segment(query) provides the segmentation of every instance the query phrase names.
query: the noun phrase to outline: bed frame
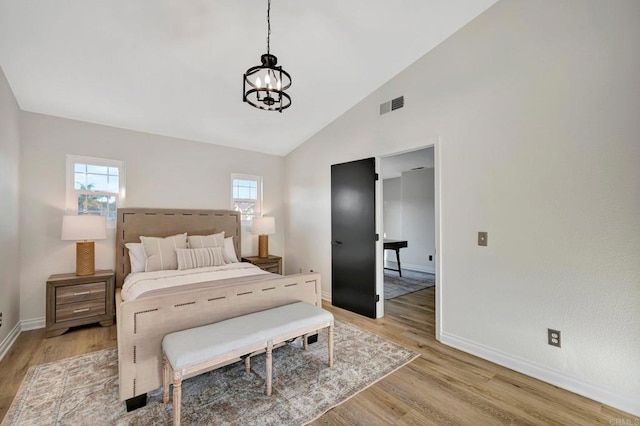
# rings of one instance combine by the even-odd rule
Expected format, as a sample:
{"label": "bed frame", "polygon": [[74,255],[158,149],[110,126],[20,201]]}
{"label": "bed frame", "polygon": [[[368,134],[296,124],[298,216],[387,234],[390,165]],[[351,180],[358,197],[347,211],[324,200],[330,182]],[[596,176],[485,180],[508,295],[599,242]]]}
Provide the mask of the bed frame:
{"label": "bed frame", "polygon": [[127,400],[128,409],[135,405],[144,405],[147,392],[162,387],[162,339],[166,334],[300,301],[304,301],[321,307],[321,283],[319,274],[301,274],[286,276],[270,275],[253,282],[223,285],[212,288],[144,298],[124,302],[119,291],[130,268],[127,250],[124,245],[129,242],[139,242],[139,236],[153,236],[164,237],[185,232],[191,235],[205,235],[225,231],[225,237],[233,236],[237,255],[240,260],[241,225],[239,212],[223,210],[189,210],[130,208],[118,208],[116,248],[116,307],[119,374],[119,393],[121,401]]}

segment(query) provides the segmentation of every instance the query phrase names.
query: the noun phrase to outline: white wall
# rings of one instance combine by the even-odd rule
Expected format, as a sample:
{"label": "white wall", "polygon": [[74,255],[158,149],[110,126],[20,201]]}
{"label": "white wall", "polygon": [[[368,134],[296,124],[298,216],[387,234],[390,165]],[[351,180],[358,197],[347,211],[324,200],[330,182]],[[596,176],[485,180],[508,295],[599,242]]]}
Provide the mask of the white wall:
{"label": "white wall", "polygon": [[401,250],[401,261],[404,268],[435,273],[435,261],[429,261],[429,255],[435,255],[435,215],[434,192],[434,167],[419,170],[403,172],[401,177],[402,189],[402,228],[403,234],[402,239],[408,240],[408,247]]}
{"label": "white wall", "polygon": [[[513,0],[501,1],[306,142],[286,157],[289,224],[286,229],[287,270],[311,263],[322,273],[324,292],[331,291],[330,246],[330,164],[376,155],[380,156],[424,146],[435,137],[440,137],[441,227],[441,340],[623,409],[640,415],[640,290],[640,153],[638,112],[640,108],[640,48],[640,2],[633,0],[567,0],[562,2]],[[378,104],[404,94],[405,108],[378,117]],[[564,346],[560,349],[546,345],[546,328],[561,329]],[[476,246],[477,231],[489,232],[489,247]]]}
{"label": "white wall", "polygon": [[[435,257],[430,262],[429,255],[435,256],[435,230],[434,168],[422,169],[402,172],[400,178],[384,179],[383,184],[384,209],[383,213],[385,238],[407,240],[409,247],[401,249],[400,256],[402,269],[409,269],[426,272],[435,273]],[[397,268],[395,251],[386,250],[384,254],[386,262],[393,268]],[[383,158],[383,169],[385,163]]]}
{"label": "white wall", "polygon": [[[22,112],[21,119],[22,162],[21,167],[21,223],[20,227],[21,253],[21,319],[26,320],[43,317],[45,313],[45,281],[50,274],[75,271],[75,246],[73,242],[60,240],[61,224],[65,206],[65,161],[68,154],[123,160],[126,168],[126,207],[230,209],[230,174],[236,172],[263,176],[265,214],[275,216],[277,234],[270,236],[270,253],[283,255],[283,158],[209,144],[176,139],[37,114]],[[113,268],[115,264],[115,230],[110,230],[108,240],[96,241],[96,268]],[[249,230],[243,229],[243,254],[257,254],[257,237],[250,234]]]}
{"label": "white wall", "polygon": [[0,311],[3,315],[0,330],[0,359],[5,348],[5,339],[11,339],[9,334],[19,321],[20,314],[19,293],[19,256],[20,240],[18,236],[19,222],[19,174],[20,152],[19,127],[19,107],[3,72],[0,66],[0,202],[2,206],[0,217]]}
{"label": "white wall", "polygon": [[[402,185],[401,178],[383,179],[383,220],[384,238],[391,239],[402,239],[403,235],[402,230]],[[383,161],[383,168],[384,166],[384,159]]]}

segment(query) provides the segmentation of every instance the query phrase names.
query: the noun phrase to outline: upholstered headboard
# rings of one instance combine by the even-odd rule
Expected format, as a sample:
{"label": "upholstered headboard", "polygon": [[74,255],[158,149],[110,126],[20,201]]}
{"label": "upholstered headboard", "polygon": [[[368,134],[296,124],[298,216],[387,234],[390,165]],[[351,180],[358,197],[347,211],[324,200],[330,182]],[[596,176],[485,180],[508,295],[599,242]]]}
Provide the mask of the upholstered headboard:
{"label": "upholstered headboard", "polygon": [[121,288],[125,278],[130,273],[130,265],[128,253],[125,244],[131,242],[140,242],[139,236],[149,236],[164,237],[186,232],[190,235],[207,235],[224,231],[226,237],[234,236],[234,243],[238,259],[240,259],[241,225],[239,212],[227,210],[186,210],[142,208],[118,208],[117,213],[116,262],[116,286]]}

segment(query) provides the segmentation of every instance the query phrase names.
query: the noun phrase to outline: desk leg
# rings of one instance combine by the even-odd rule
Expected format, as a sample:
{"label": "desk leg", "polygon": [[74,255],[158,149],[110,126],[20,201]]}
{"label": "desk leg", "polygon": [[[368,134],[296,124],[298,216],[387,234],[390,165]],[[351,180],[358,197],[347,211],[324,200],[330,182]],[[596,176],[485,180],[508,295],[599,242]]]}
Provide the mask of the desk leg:
{"label": "desk leg", "polygon": [[402,277],[401,269],[400,254],[399,256],[400,249],[395,249],[396,253],[397,262],[398,266],[398,272],[400,277]]}

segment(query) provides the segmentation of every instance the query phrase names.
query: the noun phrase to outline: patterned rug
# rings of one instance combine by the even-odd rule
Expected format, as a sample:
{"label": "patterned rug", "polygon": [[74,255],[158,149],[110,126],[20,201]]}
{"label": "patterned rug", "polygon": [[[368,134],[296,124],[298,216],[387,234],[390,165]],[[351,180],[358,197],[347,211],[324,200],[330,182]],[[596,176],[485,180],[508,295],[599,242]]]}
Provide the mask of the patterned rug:
{"label": "patterned rug", "polygon": [[[273,351],[273,394],[269,397],[265,396],[265,373],[264,354],[252,358],[251,373],[246,373],[242,361],[184,381],[182,388],[182,424],[191,425],[299,425],[308,423],[419,356],[383,338],[341,321],[336,321],[334,344],[335,363],[333,369],[327,366],[327,332],[320,333],[318,343],[309,345],[308,352],[288,344]],[[146,406],[127,414],[124,402],[118,400],[118,382],[117,349],[108,349],[51,363],[34,366],[29,369],[21,387],[1,425],[172,425],[172,404],[162,404],[162,389],[151,392]]]}
{"label": "patterned rug", "polygon": [[433,274],[403,269],[402,272],[403,277],[399,277],[398,272],[386,270],[384,272],[384,299],[386,300],[394,298],[430,287],[435,286],[435,275]]}

